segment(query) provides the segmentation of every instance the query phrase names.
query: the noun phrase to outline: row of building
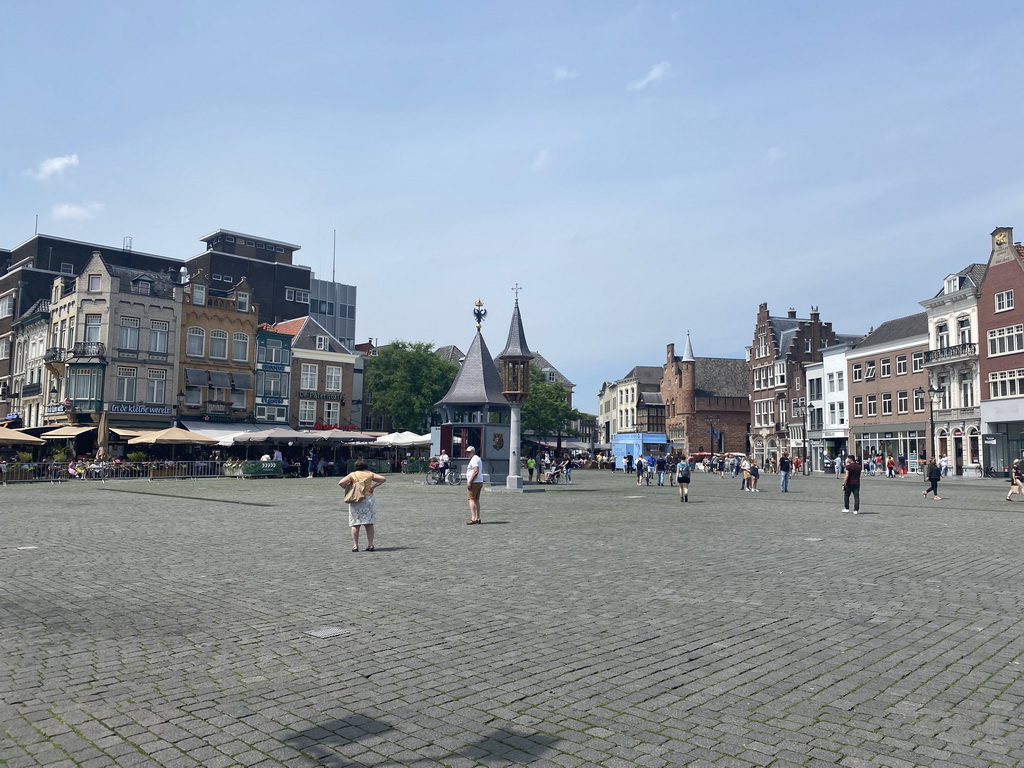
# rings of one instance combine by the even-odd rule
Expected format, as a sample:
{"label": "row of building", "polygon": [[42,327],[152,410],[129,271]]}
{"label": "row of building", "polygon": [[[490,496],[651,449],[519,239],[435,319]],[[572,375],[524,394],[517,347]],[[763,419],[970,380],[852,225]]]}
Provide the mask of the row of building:
{"label": "row of building", "polygon": [[622,379],[605,383],[600,393],[597,422],[600,441],[610,443],[616,456],[665,451],[750,453],[762,462],[784,453],[802,457],[812,469],[825,469],[835,457],[848,454],[903,457],[910,468],[932,456],[947,456],[952,471],[963,474],[990,467],[1002,473],[1014,458],[1024,455],[1024,308],[1015,305],[1015,293],[1024,297],[1024,247],[1013,241],[1012,227],[999,227],[992,232],[988,262],[970,264],[957,273],[946,275],[938,292],[919,302],[925,311],[886,321],[865,333],[837,333],[814,307],[807,318],[790,309],[784,317],[771,314],[766,303],[759,307],[752,340],[744,359],[696,358],[688,338],[684,355],[677,358],[670,343],[664,366],[637,366]]}
{"label": "row of building", "polygon": [[197,431],[220,436],[272,427],[365,429],[362,392],[362,352],[354,343],[356,287],[316,278],[310,268],[293,262],[297,245],[220,229],[202,239],[207,248],[195,257],[179,259],[114,248],[38,234],[13,250],[0,250],[0,400],[6,403],[7,426],[64,427],[69,436],[102,425],[116,436],[166,427],[178,421]]}

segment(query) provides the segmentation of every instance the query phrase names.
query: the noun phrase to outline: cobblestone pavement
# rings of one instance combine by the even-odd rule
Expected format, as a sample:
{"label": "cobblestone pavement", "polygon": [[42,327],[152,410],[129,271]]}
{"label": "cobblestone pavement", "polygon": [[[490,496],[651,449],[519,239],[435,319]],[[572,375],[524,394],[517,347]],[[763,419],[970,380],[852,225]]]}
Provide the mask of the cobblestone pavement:
{"label": "cobblestone pavement", "polygon": [[[576,471],[574,484],[526,494],[484,493],[482,526],[469,526],[464,488],[428,487],[409,476],[393,476],[378,494],[378,551],[353,553],[335,480],[256,480],[79,482],[0,488],[0,766],[500,766],[1014,766],[1024,764],[1024,633],[1020,584],[1024,567],[1024,504],[1004,502],[1005,482],[949,479],[940,484],[943,501],[923,500],[921,481],[865,478],[862,515],[843,514],[835,479],[797,477],[783,496],[773,475],[762,477],[762,494],[740,492],[737,481],[696,474],[686,505],[673,487],[640,487],[620,473]],[[306,634],[327,626],[344,634],[323,639]]]}

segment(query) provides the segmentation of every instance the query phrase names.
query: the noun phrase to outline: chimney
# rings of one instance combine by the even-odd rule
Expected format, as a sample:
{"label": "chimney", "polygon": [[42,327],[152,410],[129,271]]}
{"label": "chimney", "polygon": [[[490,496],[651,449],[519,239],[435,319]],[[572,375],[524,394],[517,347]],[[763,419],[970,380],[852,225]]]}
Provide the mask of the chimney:
{"label": "chimney", "polygon": [[820,322],[820,317],[818,307],[812,305],[810,313],[810,318],[812,323],[816,323]]}
{"label": "chimney", "polygon": [[788,311],[788,318],[791,319],[796,319],[797,317],[796,309],[794,308],[789,308]]}

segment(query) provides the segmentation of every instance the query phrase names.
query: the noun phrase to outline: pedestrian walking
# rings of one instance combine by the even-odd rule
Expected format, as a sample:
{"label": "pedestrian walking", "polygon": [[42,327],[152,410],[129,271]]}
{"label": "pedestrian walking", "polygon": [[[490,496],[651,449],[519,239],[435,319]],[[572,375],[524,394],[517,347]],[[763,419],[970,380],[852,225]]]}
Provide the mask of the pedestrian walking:
{"label": "pedestrian walking", "polygon": [[844,505],[843,512],[850,512],[850,497],[853,496],[854,501],[853,514],[859,514],[860,496],[861,466],[854,456],[848,456],[844,469],[842,489],[844,493]]}
{"label": "pedestrian walking", "polygon": [[1006,501],[1010,501],[1013,494],[1020,494],[1024,493],[1024,487],[1020,484],[1024,478],[1024,470],[1021,469],[1021,463],[1020,459],[1014,459],[1011,469],[1010,476],[1011,487],[1006,497]]}
{"label": "pedestrian walking", "polygon": [[680,502],[688,502],[688,488],[691,478],[691,469],[689,461],[681,457],[676,466],[675,479],[680,491]]}
{"label": "pedestrian walking", "polygon": [[657,474],[657,486],[664,486],[665,475],[667,467],[667,463],[664,454],[659,454],[658,458],[655,461],[655,467]]}
{"label": "pedestrian walking", "polygon": [[738,467],[742,473],[742,478],[741,489],[747,491],[751,491],[750,483],[751,485],[751,462],[749,456],[744,456]]}
{"label": "pedestrian walking", "polygon": [[791,467],[791,463],[787,452],[783,451],[778,464],[780,479],[780,490],[783,494],[788,492],[788,484]]}
{"label": "pedestrian walking", "polygon": [[930,484],[928,488],[921,493],[925,498],[930,491],[933,495],[933,500],[941,500],[942,497],[938,496],[937,487],[942,475],[941,467],[938,466],[934,458],[929,460],[925,470],[926,480]]}
{"label": "pedestrian walking", "polygon": [[[536,461],[534,457],[530,457],[527,461],[527,468],[530,482],[533,482],[535,469],[536,469]],[[613,465],[613,471],[614,469],[614,463]]]}
{"label": "pedestrian walking", "polygon": [[367,543],[366,551],[371,552],[375,551],[374,542],[374,527],[376,523],[374,490],[387,481],[385,477],[368,470],[368,464],[360,458],[354,465],[354,471],[340,480],[338,485],[347,490],[344,499],[349,509],[349,524],[353,543],[352,552],[359,552],[359,527],[365,527]]}
{"label": "pedestrian walking", "polygon": [[757,487],[760,471],[756,459],[752,459],[750,463],[749,471],[751,490],[753,492],[760,492]]}

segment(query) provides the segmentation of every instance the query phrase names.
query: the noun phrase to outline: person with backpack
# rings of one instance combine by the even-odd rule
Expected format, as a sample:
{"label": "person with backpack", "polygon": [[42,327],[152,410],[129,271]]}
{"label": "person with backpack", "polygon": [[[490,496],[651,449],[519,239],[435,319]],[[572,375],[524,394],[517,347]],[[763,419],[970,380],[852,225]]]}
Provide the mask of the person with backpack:
{"label": "person with backpack", "polygon": [[689,461],[684,458],[680,457],[676,467],[675,479],[680,491],[680,502],[688,502],[688,487],[691,477],[691,469]]}
{"label": "person with backpack", "polygon": [[941,500],[942,497],[938,496],[937,491],[937,486],[942,476],[942,470],[937,464],[935,459],[931,458],[928,463],[925,470],[926,480],[930,483],[929,488],[925,489],[921,494],[926,497],[930,490],[933,494],[933,500]]}

